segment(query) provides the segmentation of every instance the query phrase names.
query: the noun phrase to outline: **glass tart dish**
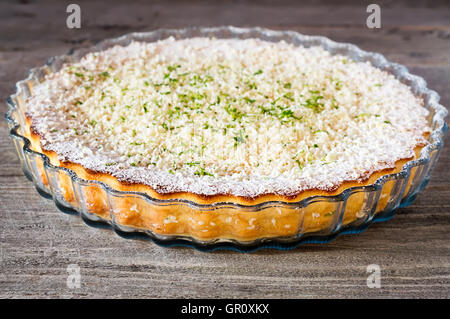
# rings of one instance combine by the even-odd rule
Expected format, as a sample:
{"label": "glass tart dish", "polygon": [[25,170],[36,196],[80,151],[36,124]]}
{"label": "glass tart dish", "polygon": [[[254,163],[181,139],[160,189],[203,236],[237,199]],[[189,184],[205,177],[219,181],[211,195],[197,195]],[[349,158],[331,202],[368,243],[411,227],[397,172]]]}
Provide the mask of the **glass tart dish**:
{"label": "glass tart dish", "polygon": [[364,52],[352,44],[337,43],[321,36],[306,36],[292,31],[274,31],[257,28],[218,27],[166,30],[130,34],[50,59],[45,66],[31,70],[28,78],[17,83],[17,92],[8,99],[10,109],[6,116],[13,141],[25,175],[32,180],[40,194],[53,200],[62,211],[77,213],[89,224],[110,226],[123,237],[149,238],[162,245],[188,245],[202,250],[229,249],[248,251],[264,247],[291,248],[303,242],[326,242],[341,234],[362,231],[373,222],[390,219],[398,208],[410,204],[427,183],[440,152],[447,129],[445,119],[447,111],[439,102],[439,94],[428,89],[423,79],[409,73],[405,67],[389,62],[380,54]]}

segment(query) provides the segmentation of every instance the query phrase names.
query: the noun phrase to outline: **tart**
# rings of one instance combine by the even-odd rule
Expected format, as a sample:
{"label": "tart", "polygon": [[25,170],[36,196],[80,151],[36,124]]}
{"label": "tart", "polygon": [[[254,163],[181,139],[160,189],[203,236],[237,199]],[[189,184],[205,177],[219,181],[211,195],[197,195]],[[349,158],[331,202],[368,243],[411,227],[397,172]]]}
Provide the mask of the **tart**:
{"label": "tart", "polygon": [[[36,172],[44,187],[57,188],[66,205],[120,226],[122,230],[142,231],[158,236],[188,237],[200,242],[235,241],[245,244],[256,240],[298,238],[307,234],[328,234],[347,225],[361,224],[395,207],[409,194],[416,178],[423,177],[414,166],[399,180],[391,177],[404,171],[405,164],[420,158],[421,150],[430,144],[430,112],[424,105],[424,100],[391,73],[376,67],[368,61],[361,62],[340,54],[332,54],[321,46],[303,46],[281,41],[266,41],[256,38],[233,38],[223,39],[207,36],[180,38],[169,37],[153,42],[134,41],[125,46],[117,45],[86,54],[78,61],[65,64],[33,85],[30,94],[24,101],[25,134],[32,150],[46,155],[53,167],[68,169],[84,181],[82,185],[73,182],[75,177],[61,170],[48,174],[44,162],[36,164]],[[112,196],[110,192],[123,193],[129,196]],[[384,182],[373,188],[374,183],[384,178]]]}

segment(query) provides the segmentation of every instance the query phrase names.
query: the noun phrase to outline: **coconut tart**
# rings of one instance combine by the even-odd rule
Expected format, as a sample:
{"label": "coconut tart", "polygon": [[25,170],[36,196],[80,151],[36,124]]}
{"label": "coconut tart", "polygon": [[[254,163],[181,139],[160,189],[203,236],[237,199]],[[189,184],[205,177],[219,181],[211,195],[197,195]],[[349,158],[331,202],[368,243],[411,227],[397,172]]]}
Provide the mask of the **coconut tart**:
{"label": "coconut tart", "polygon": [[[373,66],[368,62],[357,62],[343,55],[333,55],[321,47],[302,47],[282,42],[269,42],[257,39],[221,39],[201,37],[178,40],[171,38],[150,43],[136,42],[85,55],[79,62],[67,64],[33,87],[31,96],[26,99],[27,134],[33,149],[47,155],[53,165],[69,168],[83,179],[102,182],[116,190],[140,192],[155,200],[178,200],[181,204],[158,207],[132,197],[115,198],[112,206],[115,222],[165,235],[187,235],[202,239],[229,238],[246,241],[257,238],[295,235],[301,226],[303,232],[325,229],[337,211],[334,203],[320,202],[308,206],[306,210],[270,207],[265,212],[244,210],[246,206],[262,205],[269,202],[297,203],[315,196],[333,196],[355,186],[371,185],[380,177],[400,171],[405,163],[416,158],[426,144],[430,128],[427,123],[428,110],[423,107],[424,101],[391,74]],[[94,189],[85,191],[84,198],[93,213],[108,219],[110,214],[106,193]],[[368,198],[362,193],[348,202],[343,223],[350,223],[358,217]],[[185,203],[200,205],[227,203],[242,205],[243,209],[196,210]],[[384,187],[376,211],[383,211],[393,187]],[[61,179],[66,200],[73,201],[76,196],[68,181]]]}

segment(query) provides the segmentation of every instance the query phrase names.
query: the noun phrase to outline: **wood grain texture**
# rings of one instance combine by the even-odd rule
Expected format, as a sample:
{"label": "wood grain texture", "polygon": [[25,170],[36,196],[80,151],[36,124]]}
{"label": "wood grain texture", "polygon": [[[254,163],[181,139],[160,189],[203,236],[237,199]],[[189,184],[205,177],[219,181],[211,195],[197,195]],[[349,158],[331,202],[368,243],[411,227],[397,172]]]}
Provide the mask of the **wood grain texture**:
{"label": "wood grain texture", "polygon": [[[187,248],[162,248],[150,242],[125,240],[110,231],[88,227],[77,217],[60,213],[51,201],[41,198],[23,175],[9,138],[5,121],[0,121],[0,298],[31,297],[85,298],[102,297],[140,297],[163,298],[181,297],[282,298],[352,297],[450,298],[450,146],[445,146],[428,186],[411,206],[400,210],[393,220],[372,226],[363,234],[343,236],[328,245],[305,245],[289,252],[266,250],[248,254],[225,252],[203,253]],[[394,1],[376,1],[382,6],[382,29],[370,30],[365,27],[365,5],[360,1],[303,1],[282,0],[273,4],[268,1],[248,4],[244,1],[174,1],[169,5],[156,1],[110,1],[106,4],[96,1],[76,1],[82,8],[82,30],[70,30],[65,27],[65,1],[1,1],[0,6],[0,97],[3,101],[13,91],[15,82],[25,77],[28,69],[43,64],[48,57],[65,53],[70,48],[91,45],[99,40],[135,31],[145,31],[163,27],[177,28],[194,25],[208,26],[213,25],[260,26],[276,29],[289,29],[308,34],[325,35],[337,41],[351,42],[366,50],[383,53],[390,60],[407,65],[413,73],[423,76],[431,88],[439,91],[443,106],[450,106],[450,9],[445,1]],[[368,264],[378,264],[381,268],[381,289],[369,289],[366,284]],[[72,290],[66,286],[68,264],[78,264],[81,269],[81,288]],[[6,104],[0,104],[0,113],[6,113]]]}

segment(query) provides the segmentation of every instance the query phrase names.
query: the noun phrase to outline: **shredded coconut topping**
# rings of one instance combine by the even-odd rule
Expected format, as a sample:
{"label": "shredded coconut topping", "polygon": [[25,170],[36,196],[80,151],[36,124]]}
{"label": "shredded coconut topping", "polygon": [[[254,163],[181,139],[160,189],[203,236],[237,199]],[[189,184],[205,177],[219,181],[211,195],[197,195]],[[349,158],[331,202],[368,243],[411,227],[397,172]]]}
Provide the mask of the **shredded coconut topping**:
{"label": "shredded coconut topping", "polygon": [[65,66],[36,86],[32,96],[27,100],[28,114],[32,119],[33,130],[41,136],[42,148],[56,152],[61,160],[80,164],[89,169],[112,174],[120,180],[146,184],[161,193],[182,191],[205,195],[226,194],[250,197],[266,194],[293,195],[308,189],[333,190],[346,180],[361,180],[378,170],[393,167],[396,160],[413,157],[415,146],[426,143],[424,133],[430,131],[426,119],[428,112],[423,106],[423,101],[392,75],[367,63],[355,62],[344,56],[332,55],[321,47],[304,48],[281,42],[275,43],[252,39],[247,40],[202,38],[179,40],[169,38],[155,43],[134,42],[126,47],[116,46],[101,52],[88,54],[78,63]]}

